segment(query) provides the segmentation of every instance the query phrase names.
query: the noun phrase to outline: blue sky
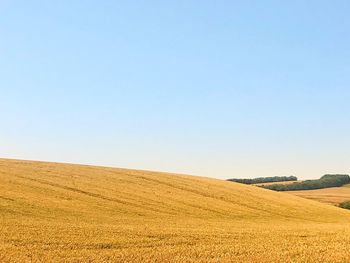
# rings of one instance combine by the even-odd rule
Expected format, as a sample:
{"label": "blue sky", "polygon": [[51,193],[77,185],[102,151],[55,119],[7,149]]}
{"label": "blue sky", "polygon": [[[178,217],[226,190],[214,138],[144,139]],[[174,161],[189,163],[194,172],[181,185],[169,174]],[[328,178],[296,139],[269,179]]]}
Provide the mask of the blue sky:
{"label": "blue sky", "polygon": [[186,173],[220,178],[294,175],[303,178],[316,178],[326,173],[350,173],[350,124],[349,120],[350,76],[350,1],[20,1],[0,0],[0,140],[0,157],[93,164]]}

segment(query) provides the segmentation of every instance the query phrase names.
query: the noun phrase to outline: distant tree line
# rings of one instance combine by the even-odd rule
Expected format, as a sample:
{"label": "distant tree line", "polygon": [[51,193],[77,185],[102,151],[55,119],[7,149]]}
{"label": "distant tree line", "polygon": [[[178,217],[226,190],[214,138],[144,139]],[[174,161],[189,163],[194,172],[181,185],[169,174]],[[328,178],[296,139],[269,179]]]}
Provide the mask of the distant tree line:
{"label": "distant tree line", "polygon": [[251,179],[238,179],[232,178],[234,179],[228,179],[228,181],[232,181],[234,182],[246,184],[251,184],[268,183],[273,182],[292,181],[297,181],[297,177],[293,176],[276,176],[272,177],[262,177]]}
{"label": "distant tree line", "polygon": [[277,191],[287,191],[306,190],[319,189],[333,187],[337,187],[345,185],[350,183],[350,179],[349,175],[342,174],[338,174],[330,175],[332,174],[327,174],[316,180],[308,180],[300,182],[296,182],[289,184],[277,184],[267,185],[261,186],[264,188]]}

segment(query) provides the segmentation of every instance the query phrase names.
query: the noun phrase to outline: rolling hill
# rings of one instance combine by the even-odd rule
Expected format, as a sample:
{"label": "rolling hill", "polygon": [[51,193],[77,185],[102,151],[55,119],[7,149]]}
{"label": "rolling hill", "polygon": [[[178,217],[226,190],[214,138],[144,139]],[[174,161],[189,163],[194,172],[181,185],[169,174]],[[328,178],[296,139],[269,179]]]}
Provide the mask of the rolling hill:
{"label": "rolling hill", "polygon": [[309,199],[314,200],[321,202],[338,206],[341,203],[350,200],[350,190],[349,185],[344,185],[346,186],[339,187],[335,187],[327,188],[312,190],[288,191],[287,192],[294,195]]}
{"label": "rolling hill", "polygon": [[202,177],[136,170],[40,162],[0,159],[0,262],[145,262],[230,262],[234,261],[265,262],[350,262],[350,211],[284,193],[276,192],[252,186]]}

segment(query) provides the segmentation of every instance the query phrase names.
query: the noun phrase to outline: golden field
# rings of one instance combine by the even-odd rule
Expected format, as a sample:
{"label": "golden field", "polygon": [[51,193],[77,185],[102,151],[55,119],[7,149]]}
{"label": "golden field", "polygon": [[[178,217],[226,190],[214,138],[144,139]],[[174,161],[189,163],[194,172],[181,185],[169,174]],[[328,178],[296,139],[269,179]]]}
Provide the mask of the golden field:
{"label": "golden field", "polygon": [[209,178],[143,171],[76,165],[0,159],[0,262],[350,262],[350,211],[285,193],[275,192],[257,187]]}
{"label": "golden field", "polygon": [[336,205],[337,205],[345,201],[350,201],[350,189],[348,185],[341,187],[336,187],[320,189],[312,190],[289,191],[286,192],[288,193],[305,198],[318,201],[329,204]]}
{"label": "golden field", "polygon": [[299,181],[288,181],[272,182],[260,183],[254,184],[252,185],[261,186],[271,185],[280,184],[286,185],[288,184],[303,182],[302,180],[297,180]]}

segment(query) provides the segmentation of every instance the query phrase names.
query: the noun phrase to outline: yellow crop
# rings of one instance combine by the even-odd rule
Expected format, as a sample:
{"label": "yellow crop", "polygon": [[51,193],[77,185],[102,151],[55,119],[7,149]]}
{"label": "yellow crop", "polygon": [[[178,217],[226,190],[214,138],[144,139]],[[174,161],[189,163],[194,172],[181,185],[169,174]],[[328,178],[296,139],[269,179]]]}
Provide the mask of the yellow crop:
{"label": "yellow crop", "polygon": [[347,185],[347,187],[342,186],[344,187],[336,187],[320,189],[312,190],[289,191],[288,192],[288,193],[305,198],[318,201],[329,204],[337,205],[345,201],[349,201],[350,199],[350,189]]}
{"label": "yellow crop", "polygon": [[143,171],[63,164],[9,160],[0,159],[0,262],[350,262],[350,211],[283,193],[276,192],[252,186],[208,178]]}

